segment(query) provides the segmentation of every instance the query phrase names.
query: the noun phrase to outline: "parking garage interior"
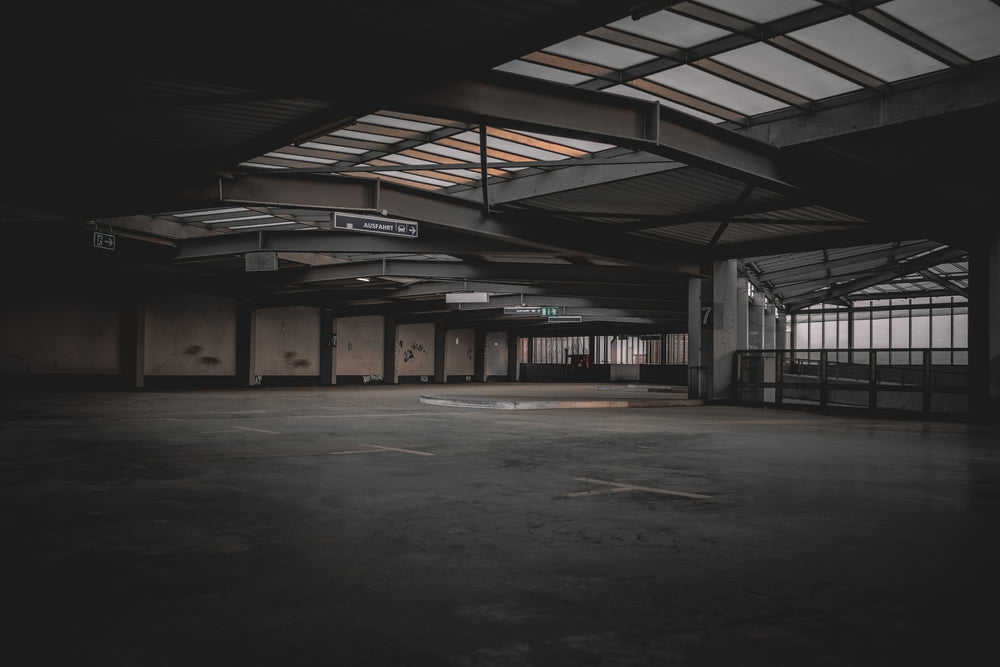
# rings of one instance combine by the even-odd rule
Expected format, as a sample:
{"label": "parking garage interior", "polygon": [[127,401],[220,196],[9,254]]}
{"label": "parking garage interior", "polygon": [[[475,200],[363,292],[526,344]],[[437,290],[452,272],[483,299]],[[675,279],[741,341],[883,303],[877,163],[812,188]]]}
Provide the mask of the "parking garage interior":
{"label": "parking garage interior", "polygon": [[1000,5],[990,0],[772,0],[409,2],[378,0],[295,15],[289,8],[113,22],[17,14],[5,56],[3,231],[7,249],[0,267],[0,450],[11,655],[17,664],[172,665],[826,665],[967,664],[990,644],[989,604],[997,592],[1000,385],[1000,236],[995,201],[1000,75]]}

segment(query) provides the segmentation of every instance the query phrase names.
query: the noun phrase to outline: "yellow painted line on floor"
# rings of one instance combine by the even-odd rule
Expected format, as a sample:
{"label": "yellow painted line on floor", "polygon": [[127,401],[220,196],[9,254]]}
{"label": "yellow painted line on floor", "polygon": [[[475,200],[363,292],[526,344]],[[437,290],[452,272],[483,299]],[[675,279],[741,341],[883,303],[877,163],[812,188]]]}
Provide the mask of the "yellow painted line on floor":
{"label": "yellow painted line on floor", "polygon": [[[666,495],[670,495],[696,499],[710,499],[711,496],[700,494],[649,487],[621,483],[611,481],[588,478],[573,478],[579,481],[608,485],[624,491],[643,491],[656,493]],[[578,493],[569,495],[585,495],[590,492],[580,492]]]}

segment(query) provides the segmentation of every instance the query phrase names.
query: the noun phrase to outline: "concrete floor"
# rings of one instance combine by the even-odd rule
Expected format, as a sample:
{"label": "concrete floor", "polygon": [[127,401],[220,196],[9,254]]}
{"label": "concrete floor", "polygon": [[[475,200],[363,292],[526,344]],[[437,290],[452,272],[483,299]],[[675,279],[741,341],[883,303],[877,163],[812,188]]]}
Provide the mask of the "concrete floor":
{"label": "concrete floor", "polygon": [[598,395],[595,386],[525,385],[426,385],[29,395],[0,398],[0,528],[3,536],[5,625],[3,654],[10,665],[267,665],[604,666],[647,665],[967,665],[984,647],[993,653],[1000,556],[1000,435],[995,428],[968,424],[878,420],[726,406],[506,410],[426,404],[420,396],[542,399]]}

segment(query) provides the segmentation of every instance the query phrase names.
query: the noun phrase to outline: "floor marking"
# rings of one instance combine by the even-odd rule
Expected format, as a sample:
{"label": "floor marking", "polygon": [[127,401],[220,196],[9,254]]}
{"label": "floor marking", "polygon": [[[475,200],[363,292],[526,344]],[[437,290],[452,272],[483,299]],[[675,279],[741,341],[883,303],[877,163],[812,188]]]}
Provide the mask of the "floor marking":
{"label": "floor marking", "polygon": [[434,456],[434,453],[425,452],[414,450],[381,446],[371,445],[366,446],[377,448],[375,449],[384,450],[414,454],[424,456]]}
{"label": "floor marking", "polygon": [[330,452],[331,455],[353,454],[368,453],[377,453],[380,451],[391,451],[426,456],[436,456],[432,453],[414,450],[373,445],[363,445],[364,447],[368,447],[370,449],[358,450],[354,450]]}
{"label": "floor marking", "polygon": [[279,432],[245,427],[233,427],[228,429],[205,431],[199,433],[202,434],[207,434],[230,433],[235,430],[249,431],[268,434],[280,434]]}
{"label": "floor marking", "polygon": [[[643,491],[657,493],[665,495],[672,495],[696,499],[709,499],[711,496],[700,494],[641,486],[620,483],[610,481],[587,478],[573,478],[579,481],[608,485],[614,487],[614,491],[608,490],[602,492],[632,491]],[[568,496],[595,495],[593,491],[568,494]]]}

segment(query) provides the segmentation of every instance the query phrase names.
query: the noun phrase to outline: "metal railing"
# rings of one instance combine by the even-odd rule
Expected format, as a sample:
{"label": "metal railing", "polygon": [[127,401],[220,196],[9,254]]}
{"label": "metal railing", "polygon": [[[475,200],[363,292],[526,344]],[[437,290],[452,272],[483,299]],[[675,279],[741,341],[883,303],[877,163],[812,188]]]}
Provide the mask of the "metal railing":
{"label": "metal railing", "polygon": [[969,409],[968,350],[964,348],[819,350],[790,349],[774,350],[743,350],[736,353],[734,363],[734,388],[736,401],[777,405],[796,404],[918,411],[925,413],[967,413]]}

